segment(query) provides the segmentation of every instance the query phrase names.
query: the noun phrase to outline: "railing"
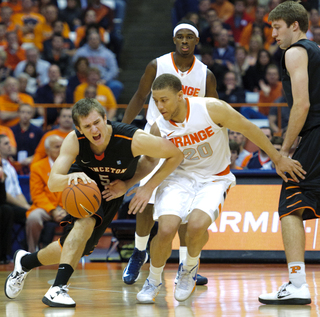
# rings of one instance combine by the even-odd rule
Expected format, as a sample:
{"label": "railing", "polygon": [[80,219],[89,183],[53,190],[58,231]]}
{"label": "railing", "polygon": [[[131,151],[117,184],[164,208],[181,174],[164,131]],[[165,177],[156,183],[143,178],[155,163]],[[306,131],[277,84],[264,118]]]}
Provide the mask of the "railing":
{"label": "railing", "polygon": [[[263,107],[278,107],[277,120],[279,131],[281,131],[281,107],[287,107],[287,103],[251,103],[231,103],[233,104],[229,104],[233,107],[242,107],[240,106],[252,107],[256,106]],[[53,108],[58,107],[56,108],[71,107],[74,105],[72,104],[62,103],[64,104],[35,104],[35,107],[43,107],[44,109],[44,122],[43,127],[45,130],[47,126],[46,117],[46,109],[49,108]],[[119,104],[116,106],[120,109],[125,109],[127,106],[127,104]],[[148,105],[144,105],[143,108],[146,109],[148,108]]]}

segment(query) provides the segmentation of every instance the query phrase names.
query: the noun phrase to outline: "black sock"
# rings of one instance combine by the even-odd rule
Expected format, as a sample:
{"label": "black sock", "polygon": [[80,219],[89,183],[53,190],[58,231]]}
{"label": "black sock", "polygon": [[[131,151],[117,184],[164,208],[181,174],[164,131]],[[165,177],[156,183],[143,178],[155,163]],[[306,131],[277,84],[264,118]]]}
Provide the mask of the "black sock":
{"label": "black sock", "polygon": [[60,264],[58,270],[55,281],[54,282],[53,287],[63,285],[67,285],[67,283],[74,271],[74,269],[68,264]]}
{"label": "black sock", "polygon": [[21,258],[21,263],[23,270],[27,272],[36,267],[38,267],[44,265],[40,263],[37,256],[38,252],[34,252],[36,253],[28,254],[26,255]]}

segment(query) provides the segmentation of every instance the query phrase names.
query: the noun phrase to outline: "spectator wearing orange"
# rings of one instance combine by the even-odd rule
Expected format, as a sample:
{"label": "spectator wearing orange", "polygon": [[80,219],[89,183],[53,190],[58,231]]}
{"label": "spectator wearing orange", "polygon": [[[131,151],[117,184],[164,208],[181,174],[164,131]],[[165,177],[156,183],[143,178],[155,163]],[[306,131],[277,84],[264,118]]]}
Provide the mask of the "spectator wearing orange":
{"label": "spectator wearing orange", "polygon": [[8,32],[15,31],[17,30],[17,26],[13,24],[11,20],[11,15],[12,17],[13,12],[11,8],[7,6],[2,6],[0,10],[0,21],[3,22],[6,26],[6,31]]}
{"label": "spectator wearing orange", "polygon": [[270,12],[283,1],[281,0],[269,0],[267,13],[266,13],[264,17],[264,21],[265,23],[269,23],[271,26],[271,22],[268,21],[269,12]]}
{"label": "spectator wearing orange", "polygon": [[211,8],[212,8],[216,11],[219,18],[223,23],[225,21],[229,18],[234,14],[234,5],[230,2],[227,0],[216,0],[215,2],[211,4]]}
{"label": "spectator wearing orange", "polygon": [[61,110],[58,119],[58,126],[57,128],[47,132],[44,135],[41,139],[35,151],[34,157],[32,163],[32,165],[39,161],[47,156],[45,148],[45,141],[47,137],[53,135],[57,135],[64,139],[74,128],[73,123],[72,116],[72,112],[71,108],[61,108]]}
{"label": "spectator wearing orange", "polygon": [[9,0],[5,2],[2,2],[0,5],[1,8],[5,7],[9,7],[12,11],[13,13],[17,13],[22,11],[23,7],[22,6],[22,1],[20,0]]}
{"label": "spectator wearing orange", "polygon": [[107,44],[109,41],[109,34],[103,27],[99,27],[97,24],[96,12],[93,10],[87,10],[85,14],[84,21],[84,25],[80,26],[76,29],[76,38],[74,42],[75,46],[75,47],[79,48],[81,46],[85,43],[87,35],[87,31],[91,26],[95,26],[98,30],[100,37],[102,43]]}
{"label": "spectator wearing orange", "polygon": [[10,156],[14,156],[16,153],[17,149],[17,145],[15,137],[13,131],[8,127],[0,125],[0,135],[6,135],[9,139],[10,144],[11,148],[11,152]]}
{"label": "spectator wearing orange", "polygon": [[86,91],[91,85],[91,90],[94,86],[96,89],[96,93],[94,98],[98,100],[102,106],[106,108],[107,112],[107,116],[109,120],[113,119],[116,113],[117,109],[117,103],[115,98],[110,88],[107,86],[99,83],[101,80],[100,69],[93,67],[88,68],[87,82],[83,83],[76,87],[74,94],[74,103],[86,97]]}
{"label": "spectator wearing orange", "polygon": [[[39,24],[35,26],[34,32],[35,38],[35,42],[34,42],[38,49],[41,51],[43,50],[43,42],[51,38],[53,34],[53,24],[57,19],[58,21],[58,9],[55,5],[51,4],[50,4],[45,7],[43,12],[44,12],[45,21],[43,24]],[[68,25],[65,21],[63,24],[63,28],[62,35],[65,39],[69,37],[70,30]]]}
{"label": "spectator wearing orange", "polygon": [[11,19],[14,25],[18,25],[18,36],[19,42],[23,44],[26,43],[35,43],[35,35],[34,30],[37,24],[43,24],[46,22],[45,17],[41,14],[33,12],[34,5],[32,0],[22,0],[22,11],[18,13],[13,14]]}
{"label": "spectator wearing orange", "polygon": [[246,8],[245,10],[248,15],[254,20],[255,20],[257,7],[258,5],[258,0],[246,0]]}
{"label": "spectator wearing orange", "polygon": [[23,103],[27,103],[34,106],[34,101],[32,97],[28,95],[23,93],[19,93],[19,87],[18,80],[13,77],[8,77],[4,83],[4,94],[0,96],[0,124],[10,127],[17,124],[19,121],[19,112],[18,114],[19,105]]}
{"label": "spectator wearing orange", "polygon": [[235,43],[239,43],[243,29],[251,22],[253,22],[253,20],[245,11],[246,7],[245,6],[245,0],[235,0],[234,5],[235,11],[234,9],[234,14],[225,21],[226,24],[229,25],[232,31]]}
{"label": "spectator wearing orange", "polygon": [[[259,103],[272,103],[282,96],[282,84],[280,80],[279,71],[277,66],[273,64],[272,64],[267,67],[266,74],[266,83],[264,80],[260,80],[259,83],[261,89],[259,93]],[[269,113],[269,107],[259,107],[259,112],[267,116]]]}
{"label": "spectator wearing orange", "polygon": [[241,34],[240,40],[240,44],[245,47],[248,51],[251,36],[254,34],[257,34],[257,29],[258,31],[260,30],[259,34],[263,35],[264,43],[264,48],[268,50],[270,46],[270,45],[274,43],[274,40],[272,36],[272,28],[269,23],[265,23],[263,19],[266,13],[266,8],[263,6],[258,6],[256,10],[255,20],[254,22],[250,22],[243,30]]}
{"label": "spectator wearing orange", "polygon": [[308,39],[313,40],[313,32],[314,28],[316,28],[320,26],[320,18],[319,11],[316,9],[314,8],[310,10],[309,21],[309,28],[307,34]]}
{"label": "spectator wearing orange", "polygon": [[13,71],[14,71],[17,65],[22,61],[26,59],[26,54],[25,50],[21,47],[18,41],[18,37],[16,31],[11,31],[13,32],[8,32],[6,35],[7,42],[7,46],[5,50],[7,57],[5,65]]}
{"label": "spectator wearing orange", "polygon": [[64,139],[57,135],[52,135],[47,137],[44,144],[47,155],[47,157],[33,164],[31,168],[30,177],[30,192],[32,201],[32,205],[26,214],[27,218],[26,225],[26,233],[28,248],[28,252],[35,252],[39,245],[40,236],[45,222],[50,221],[60,222],[67,213],[62,206],[61,192],[51,192],[49,189],[47,184],[52,165],[60,153],[60,147]]}

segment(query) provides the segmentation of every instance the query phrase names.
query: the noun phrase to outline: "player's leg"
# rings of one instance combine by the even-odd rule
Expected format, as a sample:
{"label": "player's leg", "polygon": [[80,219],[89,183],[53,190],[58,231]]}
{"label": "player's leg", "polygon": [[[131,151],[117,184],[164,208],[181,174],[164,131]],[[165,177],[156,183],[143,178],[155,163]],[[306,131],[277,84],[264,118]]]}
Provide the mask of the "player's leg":
{"label": "player's leg", "polygon": [[305,233],[302,216],[304,209],[300,209],[282,218],[281,221],[282,234],[289,274],[289,282],[282,285],[278,291],[272,293],[259,295],[259,301],[265,304],[271,304],[275,305],[280,304],[307,304],[311,303],[310,293],[306,282],[306,278],[304,258],[305,248]]}
{"label": "player's leg", "polygon": [[[180,241],[179,254],[179,264],[186,258],[187,254],[187,248],[185,238],[186,233],[187,229],[187,225],[186,224],[182,224],[179,229],[178,232]],[[199,274],[197,274],[197,278],[196,285],[204,285],[208,283],[208,279],[205,277]],[[177,276],[175,279],[175,285],[177,282]]]}
{"label": "player's leg", "polygon": [[151,230],[154,224],[153,215],[153,204],[148,204],[143,212],[136,214],[136,223],[135,242],[135,246],[134,251],[132,255],[129,260],[128,264],[124,270],[123,275],[123,281],[127,284],[132,284],[136,282],[139,277],[142,265],[146,263],[148,259],[148,255],[146,250]]}
{"label": "player's leg", "polygon": [[162,274],[166,261],[170,257],[172,249],[172,242],[179,227],[181,221],[180,217],[173,215],[164,215],[159,218],[158,231],[154,238],[152,239],[150,249],[150,253],[151,259],[150,264],[149,275],[142,289],[137,296],[138,301],[142,303],[154,303],[155,298],[159,291],[162,284]]}
{"label": "player's leg", "polygon": [[92,235],[97,220],[93,217],[89,218],[82,218],[75,221],[73,227],[67,236],[63,244],[58,271],[55,280],[53,284],[45,295],[42,300],[43,303],[51,307],[74,307],[76,304],[72,298],[67,293],[68,291],[67,284],[70,278],[78,264],[84,252],[87,242]]}
{"label": "player's leg", "polygon": [[187,253],[186,257],[180,265],[179,264],[178,281],[175,290],[175,299],[179,301],[183,301],[190,297],[195,288],[197,275],[198,265],[199,260],[201,251],[203,247],[207,242],[209,237],[207,230],[212,222],[212,218],[208,214],[201,210],[197,209],[192,211],[188,220],[187,229],[185,237],[187,248]]}

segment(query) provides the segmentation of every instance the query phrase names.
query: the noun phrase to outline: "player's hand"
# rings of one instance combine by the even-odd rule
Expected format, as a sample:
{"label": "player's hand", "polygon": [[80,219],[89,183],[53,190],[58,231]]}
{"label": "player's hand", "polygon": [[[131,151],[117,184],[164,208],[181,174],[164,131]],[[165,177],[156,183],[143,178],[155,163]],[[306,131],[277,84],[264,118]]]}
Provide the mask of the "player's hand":
{"label": "player's hand", "polygon": [[285,174],[285,172],[289,173],[292,178],[295,182],[299,183],[299,181],[298,177],[301,179],[305,179],[305,177],[306,171],[303,169],[301,163],[296,160],[283,156],[282,156],[279,161],[275,164],[276,170],[278,175],[282,177],[282,179],[286,182],[288,182],[288,178]]}
{"label": "player's hand", "polygon": [[127,187],[125,182],[117,179],[118,180],[116,180],[105,186],[105,190],[102,193],[102,197],[107,201],[123,196],[127,191]]}
{"label": "player's hand", "polygon": [[128,193],[128,196],[133,195],[131,194],[135,193],[134,197],[131,200],[129,204],[128,214],[135,214],[138,212],[142,213],[146,207],[152,195],[153,189],[148,188],[145,184],[145,186],[135,188]]}
{"label": "player's hand", "polygon": [[54,221],[59,223],[67,214],[67,212],[59,206],[57,208],[52,211],[52,217]]}
{"label": "player's hand", "polygon": [[78,172],[74,173],[68,174],[68,185],[72,184],[77,185],[79,181],[79,178],[85,184],[93,182],[95,183],[95,181],[93,180],[84,173],[82,172]]}

